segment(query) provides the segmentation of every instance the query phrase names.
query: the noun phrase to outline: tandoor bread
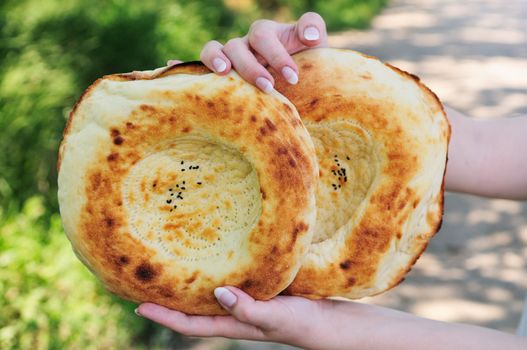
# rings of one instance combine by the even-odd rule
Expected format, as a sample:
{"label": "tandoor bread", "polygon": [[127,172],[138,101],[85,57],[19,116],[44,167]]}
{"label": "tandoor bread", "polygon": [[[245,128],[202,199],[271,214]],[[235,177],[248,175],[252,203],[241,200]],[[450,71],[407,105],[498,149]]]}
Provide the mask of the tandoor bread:
{"label": "tandoor bread", "polygon": [[190,63],[156,71],[106,76],[88,88],[70,115],[59,154],[59,202],[64,228],[77,255],[108,289],[124,298],[139,302],[152,302],[191,314],[224,314],[212,293],[216,286],[230,285],[239,287],[257,299],[270,299],[290,284],[297,272],[311,242],[316,216],[315,196],[318,172],[313,144],[294,107],[280,93],[264,94],[234,73],[221,77],[210,72],[200,64]]}
{"label": "tandoor bread", "polygon": [[276,89],[290,99],[296,107],[314,142],[320,169],[320,180],[317,195],[317,221],[312,245],[300,271],[285,293],[310,297],[341,296],[355,298],[377,294],[399,283],[423,251],[429,240],[440,227],[443,209],[443,184],[450,128],[441,104],[435,95],[414,76],[374,59],[352,51],[332,49],[314,49],[293,56],[298,66],[300,80],[297,85],[289,85],[275,72]]}

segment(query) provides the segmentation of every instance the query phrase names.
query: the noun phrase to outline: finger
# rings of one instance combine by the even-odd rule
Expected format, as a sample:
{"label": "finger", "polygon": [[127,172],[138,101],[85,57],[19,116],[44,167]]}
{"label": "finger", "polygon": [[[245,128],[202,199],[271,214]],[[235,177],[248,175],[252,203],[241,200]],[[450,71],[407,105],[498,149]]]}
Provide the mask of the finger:
{"label": "finger", "polygon": [[227,57],[222,51],[223,45],[217,41],[212,40],[208,42],[203,48],[200,54],[200,59],[208,68],[217,73],[222,75],[226,74],[230,71],[231,67],[231,62]]}
{"label": "finger", "polygon": [[253,50],[257,52],[266,62],[278,72],[280,72],[287,81],[291,84],[296,84],[298,80],[297,66],[284,46],[284,45],[279,39],[276,32],[271,25],[265,23],[271,21],[257,21],[251,28],[248,38],[249,43]]}
{"label": "finger", "polygon": [[262,332],[255,327],[241,322],[231,316],[195,316],[187,315],[181,312],[169,309],[162,306],[150,303],[143,303],[136,310],[137,314],[187,336],[210,337],[218,336],[230,338],[256,340],[265,340]]}
{"label": "finger", "polygon": [[272,301],[256,301],[250,296],[239,289],[232,287],[221,287],[215,289],[214,293],[220,304],[238,320],[244,323],[252,325],[265,331],[271,332],[282,325],[284,320],[283,314],[283,310],[280,309],[279,304]]}
{"label": "finger", "polygon": [[183,62],[184,61],[178,60],[168,60],[166,64],[168,66],[172,66]]}
{"label": "finger", "polygon": [[249,49],[248,43],[246,38],[236,38],[228,41],[223,48],[223,51],[230,60],[235,70],[239,73],[242,78],[255,85],[263,91],[269,94],[273,89],[274,81],[271,75],[257,60],[254,54]]}
{"label": "finger", "polygon": [[312,12],[307,12],[300,17],[297,23],[296,28],[297,38],[305,45],[309,47],[322,46],[327,46],[327,34],[326,27],[325,23],[323,19],[318,13]]}

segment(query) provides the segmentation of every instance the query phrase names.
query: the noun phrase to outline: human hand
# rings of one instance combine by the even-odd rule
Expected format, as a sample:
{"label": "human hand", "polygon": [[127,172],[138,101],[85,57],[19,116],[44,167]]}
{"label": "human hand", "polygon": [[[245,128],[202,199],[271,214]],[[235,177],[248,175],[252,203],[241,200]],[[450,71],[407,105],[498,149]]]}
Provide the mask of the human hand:
{"label": "human hand", "polygon": [[321,300],[314,300],[293,296],[278,296],[268,301],[257,301],[239,289],[232,287],[216,288],[214,293],[220,303],[231,315],[225,316],[191,316],[150,303],[141,304],[136,311],[139,315],[152,320],[187,336],[210,337],[219,336],[229,338],[277,342],[309,349],[348,350],[360,349],[377,350],[410,350],[427,349],[432,350],[465,349],[491,350],[499,348],[505,350],[526,349],[527,342],[525,338],[484,328],[460,324],[450,324],[418,317],[395,310],[360,303],[325,299]]}
{"label": "human hand", "polygon": [[256,301],[250,296],[239,289],[232,287],[216,288],[214,293],[220,303],[230,314],[229,316],[192,316],[157,305],[149,303],[140,304],[136,312],[140,315],[163,325],[173,330],[188,336],[210,337],[219,336],[230,338],[277,342],[313,349],[338,349],[337,343],[343,340],[338,326],[347,323],[340,317],[346,317],[347,312],[342,313],[338,311],[340,304],[355,304],[328,300],[310,300],[302,297],[288,296],[278,296],[268,301]]}
{"label": "human hand", "polygon": [[224,46],[217,41],[210,41],[203,48],[200,55],[200,59],[205,65],[218,74],[227,74],[233,67],[244,79],[260,88],[263,92],[269,92],[273,90],[274,80],[270,73],[266,70],[265,66],[269,65],[284,76],[289,83],[296,84],[298,80],[298,68],[290,55],[308,48],[327,46],[327,35],[325,23],[321,16],[313,12],[308,12],[301,16],[297,23],[289,24],[280,23],[269,20],[257,20],[251,26],[248,34],[243,37],[230,39]]}

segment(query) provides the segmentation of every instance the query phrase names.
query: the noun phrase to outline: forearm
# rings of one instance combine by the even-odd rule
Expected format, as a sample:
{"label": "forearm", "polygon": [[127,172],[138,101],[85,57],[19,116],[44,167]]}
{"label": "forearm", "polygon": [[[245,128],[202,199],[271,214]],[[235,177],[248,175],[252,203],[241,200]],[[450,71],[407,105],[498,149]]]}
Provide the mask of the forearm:
{"label": "forearm", "polygon": [[447,114],[452,126],[452,135],[449,150],[449,158],[446,177],[446,189],[450,191],[463,192],[483,196],[514,199],[527,199],[527,116],[512,118],[503,118],[495,120],[477,120],[467,117],[452,109],[446,108]]}
{"label": "forearm", "polygon": [[474,350],[498,349],[505,350],[527,349],[527,339],[489,329],[474,326],[441,322],[422,318],[401,312],[376,306],[357,303],[335,303],[333,309],[330,313],[332,320],[325,320],[328,329],[330,324],[334,325],[333,331],[329,329],[327,339],[319,342],[320,346],[313,349],[380,350],[449,350],[453,349]]}

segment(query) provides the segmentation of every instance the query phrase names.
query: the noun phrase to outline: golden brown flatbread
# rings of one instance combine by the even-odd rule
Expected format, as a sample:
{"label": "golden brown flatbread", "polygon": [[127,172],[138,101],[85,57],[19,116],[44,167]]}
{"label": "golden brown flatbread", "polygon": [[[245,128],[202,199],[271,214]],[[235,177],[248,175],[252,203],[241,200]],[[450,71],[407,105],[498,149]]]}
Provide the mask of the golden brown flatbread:
{"label": "golden brown flatbread", "polygon": [[310,297],[341,296],[355,298],[377,294],[396,285],[410,269],[440,226],[443,209],[443,184],[450,128],[441,104],[437,97],[414,76],[377,60],[349,50],[327,49],[315,49],[293,55],[299,69],[299,84],[291,85],[273,71],[277,90],[291,100],[298,110],[314,142],[320,169],[320,180],[317,195],[317,221],[312,245],[300,271],[285,293]]}
{"label": "golden brown flatbread", "polygon": [[149,72],[104,76],[87,89],[70,115],[59,155],[59,202],[64,228],[77,255],[108,289],[124,298],[139,302],[152,302],[191,314],[225,314],[213,296],[214,287],[230,285],[239,287],[257,299],[268,299],[278,294],[292,281],[310,244],[316,216],[315,197],[318,169],[312,142],[294,107],[278,93],[264,94],[232,72],[225,77],[210,73],[202,64],[190,63]]}

